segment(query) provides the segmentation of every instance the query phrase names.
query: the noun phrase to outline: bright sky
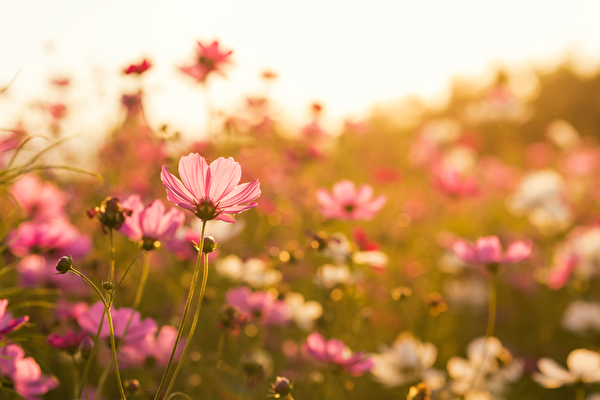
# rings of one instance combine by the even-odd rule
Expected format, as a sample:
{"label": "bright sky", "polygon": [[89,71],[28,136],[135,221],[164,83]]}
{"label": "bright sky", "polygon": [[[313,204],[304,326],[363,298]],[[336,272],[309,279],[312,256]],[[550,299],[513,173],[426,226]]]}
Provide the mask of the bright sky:
{"label": "bright sky", "polygon": [[[119,72],[128,64],[149,56],[155,66],[148,74],[145,83],[149,95],[147,107],[153,124],[166,123],[191,135],[200,135],[205,127],[202,91],[175,68],[191,60],[196,40],[219,40],[225,48],[233,49],[236,63],[226,79],[217,77],[212,84],[214,101],[218,108],[230,110],[239,103],[242,96],[255,93],[260,87],[259,72],[267,67],[281,74],[272,93],[288,120],[301,124],[308,119],[308,104],[314,100],[323,101],[329,123],[341,122],[345,116],[362,116],[375,103],[395,100],[412,93],[430,97],[444,92],[452,75],[483,76],[493,65],[553,62],[571,49],[596,61],[600,53],[600,2],[592,0],[509,0],[497,1],[473,0],[372,0],[368,1],[334,0],[188,0],[153,1],[145,0],[0,0],[0,85],[10,80],[17,71],[21,73],[10,91],[0,98],[0,127],[12,126],[22,112],[25,101],[49,99],[48,78],[54,74],[72,76],[74,85],[69,100],[75,105],[70,116],[70,133],[85,133],[98,137],[116,122],[119,93],[133,86]],[[49,52],[47,43],[52,43],[54,50]]]}

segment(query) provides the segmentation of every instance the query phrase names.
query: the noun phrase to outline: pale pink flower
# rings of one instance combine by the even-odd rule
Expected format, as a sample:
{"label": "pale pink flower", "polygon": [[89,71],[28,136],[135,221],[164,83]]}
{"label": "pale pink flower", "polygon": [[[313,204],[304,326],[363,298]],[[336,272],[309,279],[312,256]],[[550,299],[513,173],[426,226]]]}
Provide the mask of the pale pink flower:
{"label": "pale pink flower", "polygon": [[[166,366],[168,362],[177,334],[177,329],[172,326],[165,325],[160,330],[156,338],[153,335],[148,342],[146,342],[147,347],[145,351],[148,357],[154,358],[159,366]],[[178,346],[175,356],[175,360],[179,359],[183,350],[183,346]]]}
{"label": "pale pink flower", "polygon": [[47,105],[47,109],[54,119],[59,120],[65,117],[67,113],[67,107],[63,104],[58,103],[54,104],[49,104]]}
{"label": "pale pink flower", "polygon": [[3,381],[5,377],[12,382],[13,390],[23,397],[26,400],[37,400],[46,393],[58,386],[57,380],[53,377],[43,375],[39,366],[32,357],[26,357],[22,348],[15,344],[9,344],[0,348],[0,377]]}
{"label": "pale pink flower", "polygon": [[15,319],[13,318],[11,313],[6,311],[8,300],[4,299],[0,301],[0,342],[8,334],[16,330],[29,321],[29,316],[22,316]]}
{"label": "pale pink flower", "polygon": [[307,354],[317,361],[333,366],[337,366],[341,367],[353,376],[360,376],[369,371],[373,368],[375,364],[372,358],[366,355],[364,351],[355,354],[341,341],[337,339],[331,339],[327,341],[317,332],[311,334],[307,337],[307,341],[304,347]]}
{"label": "pale pink flower", "polygon": [[59,218],[64,218],[65,213],[64,209],[66,202],[65,194],[56,186],[48,182],[43,182],[40,178],[35,175],[24,175],[10,187],[9,192],[28,217],[41,221],[46,221]]}
{"label": "pale pink flower", "polygon": [[472,177],[463,177],[454,169],[447,167],[446,168],[440,169],[435,173],[435,177],[434,184],[437,189],[447,194],[461,197],[475,195],[478,190],[478,185],[476,179]]}
{"label": "pale pink flower", "polygon": [[185,221],[185,215],[180,211],[174,208],[165,214],[165,208],[162,202],[158,199],[153,201],[149,206],[145,208],[138,195],[132,195],[122,203],[122,207],[126,209],[132,210],[132,214],[126,217],[125,222],[119,232],[131,239],[140,242],[145,250],[150,250],[155,248],[155,242],[160,242],[170,239]]}
{"label": "pale pink flower", "polygon": [[274,298],[268,293],[264,291],[258,291],[252,292],[247,286],[229,289],[226,294],[227,303],[237,308],[243,313],[247,315],[249,319],[258,319],[261,324],[269,326],[272,325],[285,325],[291,322],[292,315],[289,305],[285,302]]}
{"label": "pale pink flower", "polygon": [[474,245],[462,239],[455,240],[452,248],[456,255],[464,262],[475,264],[512,264],[517,263],[529,257],[531,253],[531,249],[532,245],[531,241],[517,241],[512,243],[504,254],[502,254],[502,246],[497,236],[479,237]]}
{"label": "pale pink flower", "polygon": [[208,166],[207,161],[196,152],[180,158],[179,167],[180,180],[169,172],[163,164],[161,175],[161,179],[167,190],[167,198],[176,205],[190,211],[203,221],[215,219],[227,222],[235,223],[234,219],[230,216],[257,206],[256,200],[261,194],[258,178],[251,182],[239,184],[242,172],[239,164],[231,157],[226,159],[221,157],[214,161]]}
{"label": "pale pink flower", "polygon": [[20,277],[19,281],[21,285],[28,287],[55,287],[61,289],[65,294],[76,295],[85,295],[89,293],[89,287],[77,276],[73,274],[57,274],[56,267],[57,258],[35,254],[24,256],[18,263],[17,268]]}
{"label": "pale pink flower", "polygon": [[194,64],[187,66],[180,67],[180,70],[195,79],[200,83],[204,83],[211,72],[215,72],[221,75],[224,75],[223,66],[232,62],[229,58],[233,51],[224,51],[219,48],[219,41],[213,41],[210,45],[206,46],[199,42],[196,51],[196,60]]}
{"label": "pale pink flower", "polygon": [[363,184],[357,189],[355,183],[349,180],[341,180],[333,185],[333,190],[331,194],[326,189],[319,189],[316,194],[319,203],[321,207],[320,210],[323,215],[328,218],[336,218],[344,220],[372,220],[376,215],[387,202],[387,197],[382,194],[373,199],[373,190],[371,185]]}
{"label": "pale pink flower", "polygon": [[22,257],[33,254],[56,255],[62,255],[69,253],[75,256],[82,256],[90,249],[91,245],[90,238],[86,235],[80,233],[75,227],[65,220],[60,219],[43,222],[38,222],[34,221],[21,223],[15,231],[10,232],[9,237],[9,249],[15,255]]}

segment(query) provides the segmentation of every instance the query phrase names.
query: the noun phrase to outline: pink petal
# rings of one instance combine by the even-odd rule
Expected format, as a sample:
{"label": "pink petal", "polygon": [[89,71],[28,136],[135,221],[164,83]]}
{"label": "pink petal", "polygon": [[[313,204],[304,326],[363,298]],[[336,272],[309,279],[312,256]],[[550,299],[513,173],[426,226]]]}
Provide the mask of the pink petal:
{"label": "pink petal", "polygon": [[178,170],[183,184],[188,190],[188,191],[196,201],[206,198],[208,194],[209,181],[208,166],[205,159],[196,153],[191,153],[187,156],[181,157]]}
{"label": "pink petal", "polygon": [[341,180],[333,185],[333,196],[338,203],[344,203],[353,202],[356,196],[356,187],[353,181],[347,180]]}
{"label": "pink petal", "polygon": [[156,239],[160,239],[158,228],[165,210],[163,203],[159,199],[155,200],[147,207],[140,213],[139,218],[143,236],[150,237]]}
{"label": "pink petal", "polygon": [[192,211],[196,211],[196,207],[194,204],[193,196],[180,180],[168,172],[167,168],[163,165],[161,173],[161,179],[167,190],[167,199],[178,206]]}
{"label": "pink petal", "polygon": [[255,200],[261,195],[260,184],[256,178],[254,181],[246,183],[241,184],[237,186],[229,193],[222,198],[218,206],[222,209],[226,209],[227,207],[245,203]]}
{"label": "pink petal", "polygon": [[326,353],[329,360],[336,363],[341,363],[343,359],[343,353],[345,348],[345,344],[341,341],[337,339],[330,339],[326,345]]}
{"label": "pink petal", "polygon": [[477,253],[478,262],[483,263],[500,263],[502,260],[502,248],[498,236],[488,236],[486,237],[481,237],[477,239],[475,244]]}
{"label": "pink petal", "polygon": [[233,190],[240,181],[242,172],[240,164],[236,162],[231,157],[226,159],[221,157],[212,162],[210,165],[211,181],[209,191],[209,198],[211,198],[215,204],[219,202],[219,201]]}
{"label": "pink petal", "polygon": [[459,239],[453,242],[452,249],[458,258],[459,257],[462,261],[469,263],[476,263],[478,262],[476,254],[476,250],[474,246],[468,242],[462,239]]}
{"label": "pink petal", "polygon": [[521,261],[527,258],[531,255],[532,245],[532,241],[518,241],[511,244],[507,250],[503,258],[502,262],[506,264],[513,264]]}
{"label": "pink petal", "polygon": [[314,358],[320,361],[324,362],[328,362],[328,359],[326,355],[326,342],[324,338],[318,333],[315,332],[310,334],[307,338],[306,347],[306,351]]}
{"label": "pink petal", "polygon": [[320,204],[322,206],[326,208],[336,207],[338,205],[337,204],[331,195],[327,190],[323,189],[319,189],[318,191],[317,189],[316,196],[317,200]]}
{"label": "pink petal", "polygon": [[159,237],[163,240],[172,237],[180,227],[182,227],[185,221],[185,215],[180,211],[172,208],[169,212],[162,217],[158,230]]}
{"label": "pink petal", "polygon": [[359,189],[354,201],[358,204],[365,203],[369,201],[372,197],[373,195],[373,191],[372,186],[367,184],[362,184]]}

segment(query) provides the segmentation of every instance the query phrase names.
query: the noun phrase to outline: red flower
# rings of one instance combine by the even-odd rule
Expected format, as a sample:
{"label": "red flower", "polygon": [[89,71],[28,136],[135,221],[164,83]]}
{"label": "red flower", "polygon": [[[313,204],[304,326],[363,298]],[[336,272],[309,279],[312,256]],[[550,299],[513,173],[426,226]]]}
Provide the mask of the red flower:
{"label": "red flower", "polygon": [[132,74],[136,74],[140,75],[152,67],[152,66],[151,62],[146,59],[144,59],[141,63],[137,64],[131,64],[130,66],[123,70],[123,73],[128,75]]}
{"label": "red flower", "polygon": [[231,62],[229,59],[233,51],[222,51],[219,47],[219,41],[213,41],[210,45],[206,46],[199,42],[196,51],[196,62],[189,66],[180,67],[180,70],[197,80],[199,82],[204,83],[211,72],[215,72],[224,75],[223,66]]}

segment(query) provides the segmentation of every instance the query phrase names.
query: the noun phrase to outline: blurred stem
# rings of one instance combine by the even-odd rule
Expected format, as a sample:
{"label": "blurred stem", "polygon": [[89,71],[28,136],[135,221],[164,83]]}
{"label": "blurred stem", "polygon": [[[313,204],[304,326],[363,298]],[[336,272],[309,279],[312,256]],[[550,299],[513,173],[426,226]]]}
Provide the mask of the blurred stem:
{"label": "blurred stem", "polygon": [[[82,398],[83,391],[86,386],[88,376],[91,368],[92,362],[96,355],[98,351],[99,345],[98,347],[100,333],[103,325],[105,314],[105,310],[103,310],[102,318],[99,325],[97,332],[94,339],[94,344],[90,355],[87,360],[84,368],[84,372],[82,378],[81,384],[79,388],[79,394],[78,398]],[[86,394],[86,400],[87,398],[87,392]]]}
{"label": "blurred stem", "polygon": [[[198,299],[194,317],[192,323],[188,337],[178,362],[173,376],[167,389],[165,397],[167,397],[172,389],[178,374],[184,361],[184,357],[191,341],[192,341],[199,317],[201,307],[207,284],[208,276],[208,257],[205,253],[203,256],[204,260],[203,276],[200,293]],[[203,245],[200,245],[200,250],[197,264],[198,264],[202,256]],[[203,226],[203,231],[201,239],[203,243],[204,229],[205,222]]]}
{"label": "blurred stem", "polygon": [[207,82],[204,82],[202,86],[203,87],[205,107],[206,108],[207,128],[207,135],[208,139],[213,139],[213,111],[212,96],[210,88]]}
{"label": "blurred stem", "polygon": [[113,324],[112,319],[111,310],[111,306],[107,305],[105,308],[107,315],[108,322],[110,334],[110,338],[112,355],[115,372],[119,390],[121,395],[122,400],[126,400],[126,397],[121,379],[119,370],[117,357],[115,337]]}
{"label": "blurred stem", "polygon": [[486,332],[486,337],[491,337],[494,333],[496,314],[497,303],[496,282],[497,273],[494,272],[491,279],[490,284],[489,304],[488,313],[488,318]]}
{"label": "blurred stem", "polygon": [[72,353],[71,358],[73,365],[74,386],[74,398],[78,398],[79,392],[79,370],[74,353],[73,355]]}
{"label": "blurred stem", "polygon": [[113,234],[113,230],[111,227],[109,230],[109,276],[108,278],[109,282],[112,282],[114,278],[115,266],[115,251]]}
{"label": "blurred stem", "polygon": [[[185,325],[199,276],[200,263],[203,250],[206,221],[203,221],[202,229],[199,242],[199,251],[198,256],[186,302],[181,320],[178,328],[176,337],[168,362],[162,377],[154,399],[157,400],[160,398],[162,389],[164,388],[170,367],[172,364],[177,348],[182,336]],[[181,358],[183,360],[183,353]]]}
{"label": "blurred stem", "polygon": [[583,385],[583,384],[576,387],[576,400],[585,400],[585,388]]}

